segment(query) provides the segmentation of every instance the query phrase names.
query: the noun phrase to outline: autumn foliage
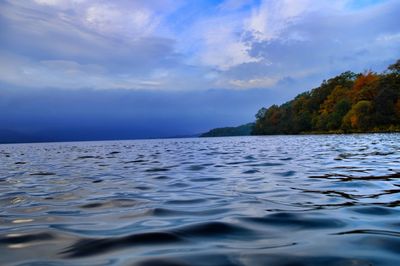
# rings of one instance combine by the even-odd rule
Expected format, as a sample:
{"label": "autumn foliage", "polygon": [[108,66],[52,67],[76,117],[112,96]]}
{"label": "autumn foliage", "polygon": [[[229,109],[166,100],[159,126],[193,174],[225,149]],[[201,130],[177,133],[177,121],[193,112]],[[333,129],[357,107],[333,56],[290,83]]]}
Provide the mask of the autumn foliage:
{"label": "autumn foliage", "polygon": [[292,100],[279,106],[275,105],[268,108],[262,108],[256,115],[257,119],[252,133],[256,135],[271,134],[287,134],[337,132],[349,133],[354,132],[369,132],[400,131],[400,59],[389,67],[385,72],[380,74],[370,71],[358,74],[349,71],[323,82],[319,87],[299,95]]}

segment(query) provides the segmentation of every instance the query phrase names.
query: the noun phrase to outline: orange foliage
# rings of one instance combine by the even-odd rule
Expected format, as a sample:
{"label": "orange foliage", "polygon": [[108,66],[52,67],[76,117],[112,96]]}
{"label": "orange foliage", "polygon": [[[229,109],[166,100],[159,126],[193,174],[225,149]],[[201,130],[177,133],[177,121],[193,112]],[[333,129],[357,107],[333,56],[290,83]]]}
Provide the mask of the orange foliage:
{"label": "orange foliage", "polygon": [[355,80],[353,87],[353,91],[358,92],[364,88],[364,87],[373,85],[379,80],[379,76],[376,74],[370,71],[368,71],[368,72],[361,75]]}
{"label": "orange foliage", "polygon": [[348,98],[349,92],[349,90],[345,87],[339,85],[337,86],[336,86],[332,92],[323,103],[320,107],[320,113],[323,114],[327,114],[333,112],[334,107],[338,101]]}
{"label": "orange foliage", "polygon": [[350,116],[351,127],[352,126],[354,128],[356,128],[358,124],[358,117],[355,115],[354,115]]}
{"label": "orange foliage", "polygon": [[355,81],[350,95],[354,103],[362,100],[366,100],[370,101],[374,99],[376,97],[379,78],[379,76],[375,73],[369,71],[369,72],[363,74],[358,77]]}

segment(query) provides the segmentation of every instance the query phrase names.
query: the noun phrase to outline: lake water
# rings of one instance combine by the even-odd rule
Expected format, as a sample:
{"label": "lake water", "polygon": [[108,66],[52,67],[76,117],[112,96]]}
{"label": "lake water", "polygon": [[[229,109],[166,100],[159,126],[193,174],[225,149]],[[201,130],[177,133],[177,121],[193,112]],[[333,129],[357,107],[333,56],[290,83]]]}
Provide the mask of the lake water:
{"label": "lake water", "polygon": [[0,145],[0,265],[326,265],[400,265],[400,134],[362,134],[356,135],[281,136],[151,140],[4,145]]}

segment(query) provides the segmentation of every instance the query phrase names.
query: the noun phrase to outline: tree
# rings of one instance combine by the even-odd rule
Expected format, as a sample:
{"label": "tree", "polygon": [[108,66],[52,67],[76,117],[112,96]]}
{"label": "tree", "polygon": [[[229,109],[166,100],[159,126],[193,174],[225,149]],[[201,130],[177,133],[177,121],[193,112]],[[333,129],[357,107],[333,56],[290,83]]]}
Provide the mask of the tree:
{"label": "tree", "polygon": [[400,122],[400,100],[399,98],[396,102],[395,107],[396,117],[398,122]]}
{"label": "tree", "polygon": [[336,103],[334,107],[333,111],[330,115],[328,120],[327,127],[330,130],[335,130],[340,129],[342,125],[342,121],[344,117],[348,112],[351,108],[351,104],[349,100],[347,99],[342,99]]}
{"label": "tree", "polygon": [[350,95],[353,100],[354,103],[364,100],[370,101],[374,99],[376,96],[378,92],[378,84],[380,77],[376,73],[369,71],[359,76],[358,76],[354,83],[352,90]]}
{"label": "tree", "polygon": [[320,132],[342,130],[346,132],[363,132],[380,130],[384,131],[400,129],[400,60],[389,66],[387,71],[381,74],[369,71],[359,75],[349,71],[322,82],[320,86],[297,96],[292,100],[279,106],[274,105],[266,109],[262,107],[256,115],[257,120],[254,131],[258,134],[295,134],[315,131]]}
{"label": "tree", "polygon": [[322,104],[320,108],[320,113],[323,113],[328,114],[333,112],[335,107],[338,102],[344,100],[348,100],[349,98],[349,94],[350,90],[349,88],[339,85],[334,88],[334,89],[324,102]]}
{"label": "tree", "polygon": [[267,109],[263,107],[264,108],[259,109],[256,115],[255,116],[257,120],[259,120],[263,119],[266,113]]}
{"label": "tree", "polygon": [[365,130],[371,126],[372,118],[372,113],[373,107],[371,102],[369,101],[359,101],[358,103],[352,106],[352,108],[346,115],[343,119],[343,123],[345,128],[350,128],[358,130]]}
{"label": "tree", "polygon": [[392,64],[388,67],[388,71],[389,70],[393,73],[400,74],[400,59],[398,60],[393,64]]}

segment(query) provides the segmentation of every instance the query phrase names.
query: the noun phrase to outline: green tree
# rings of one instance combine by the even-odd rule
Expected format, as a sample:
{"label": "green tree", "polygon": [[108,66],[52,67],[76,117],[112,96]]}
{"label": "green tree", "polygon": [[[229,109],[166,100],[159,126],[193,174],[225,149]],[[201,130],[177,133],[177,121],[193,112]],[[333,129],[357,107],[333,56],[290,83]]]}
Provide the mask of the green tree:
{"label": "green tree", "polygon": [[252,133],[259,134],[295,134],[315,131],[320,132],[342,130],[346,132],[362,132],[380,130],[391,130],[400,128],[400,59],[397,62],[389,66],[387,71],[381,74],[369,71],[362,74],[356,74],[349,71],[323,82],[320,86],[309,91],[298,95],[294,99],[279,106],[274,105],[266,109],[262,107],[256,115],[256,124]]}
{"label": "green tree", "polygon": [[372,115],[373,107],[371,102],[369,101],[359,101],[358,103],[352,106],[351,110],[347,113],[343,119],[343,124],[346,129],[349,128],[357,130],[365,130],[371,127],[372,123]]}
{"label": "green tree", "polygon": [[376,111],[375,118],[375,124],[381,127],[392,125],[400,122],[397,118],[397,102],[400,98],[400,59],[394,64],[390,65],[388,68],[389,72],[381,76],[379,83],[379,89],[376,97],[374,102]]}
{"label": "green tree", "polygon": [[400,74],[400,59],[398,60],[393,64],[392,64],[388,67],[388,71],[389,70],[393,73]]}

